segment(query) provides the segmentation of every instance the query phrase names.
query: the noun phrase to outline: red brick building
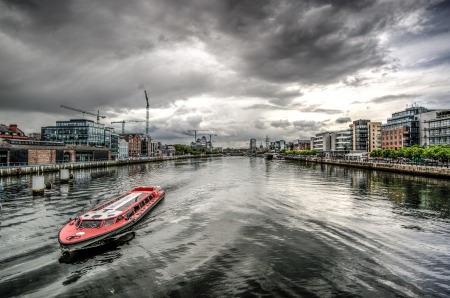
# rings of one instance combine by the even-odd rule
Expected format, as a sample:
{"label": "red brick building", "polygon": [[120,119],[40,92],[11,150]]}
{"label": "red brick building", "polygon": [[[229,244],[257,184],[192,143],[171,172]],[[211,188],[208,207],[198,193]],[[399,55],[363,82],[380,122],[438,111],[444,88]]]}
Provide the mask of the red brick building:
{"label": "red brick building", "polygon": [[140,157],[142,152],[141,151],[141,135],[139,134],[128,134],[124,136],[124,138],[128,144],[128,156],[131,157]]}
{"label": "red brick building", "polygon": [[49,164],[75,162],[98,161],[111,160],[111,151],[106,148],[100,148],[88,146],[72,145],[65,145],[60,142],[41,141],[13,139],[0,139],[0,166],[15,166],[43,164]]}
{"label": "red brick building", "polygon": [[17,124],[11,124],[8,126],[4,124],[0,124],[0,138],[7,139],[28,139],[28,138],[23,131],[18,128]]}
{"label": "red brick building", "polygon": [[382,149],[399,149],[405,146],[405,136],[407,132],[407,127],[395,127],[397,128],[386,129],[382,129],[381,135],[382,141]]}

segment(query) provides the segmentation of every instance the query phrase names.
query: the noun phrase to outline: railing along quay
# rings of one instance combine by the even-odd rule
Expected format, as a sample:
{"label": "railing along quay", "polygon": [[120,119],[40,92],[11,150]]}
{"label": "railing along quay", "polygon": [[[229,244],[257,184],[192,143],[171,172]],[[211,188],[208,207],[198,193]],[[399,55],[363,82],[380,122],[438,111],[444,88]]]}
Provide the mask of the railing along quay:
{"label": "railing along quay", "polygon": [[122,159],[118,160],[98,161],[76,162],[63,163],[34,165],[12,166],[6,166],[0,167],[0,177],[18,175],[24,175],[38,173],[58,171],[62,169],[76,170],[88,168],[95,168],[115,166],[144,163],[162,161],[193,158],[215,157],[222,156],[221,154],[210,154],[206,155],[182,155],[176,156],[154,157],[146,157]]}
{"label": "railing along quay", "polygon": [[317,157],[319,158],[300,156],[286,156],[285,159],[288,160],[297,160],[327,164],[345,166],[367,169],[374,170],[378,170],[385,171],[408,174],[435,177],[441,178],[450,179],[450,168],[443,166],[435,166],[415,164],[396,163],[392,162],[370,161],[342,160],[338,159],[323,158]]}

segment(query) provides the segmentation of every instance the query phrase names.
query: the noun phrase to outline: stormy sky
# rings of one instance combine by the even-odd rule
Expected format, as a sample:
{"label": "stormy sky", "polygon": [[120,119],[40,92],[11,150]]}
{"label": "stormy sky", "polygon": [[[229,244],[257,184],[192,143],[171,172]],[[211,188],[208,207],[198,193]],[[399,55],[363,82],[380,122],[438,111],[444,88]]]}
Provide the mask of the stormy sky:
{"label": "stormy sky", "polygon": [[[208,0],[178,0],[76,1],[0,0],[0,122],[4,124],[16,123],[27,134],[40,131],[40,127],[55,125],[55,121],[82,118],[96,120],[94,116],[62,108],[63,105],[106,116],[101,122],[121,132],[121,125],[110,122],[126,120],[145,120],[145,89],[150,99],[150,135],[164,144],[188,143],[194,139],[187,131],[196,129],[216,134],[214,146],[231,147],[247,147],[250,138],[256,138],[259,146],[267,134],[273,140],[293,141],[308,138],[320,132],[347,128],[351,121],[361,119],[384,122],[393,113],[415,104],[431,108],[450,108],[450,1],[432,0],[257,0],[212,1]],[[145,122],[129,123],[125,125],[126,132],[145,132]]]}

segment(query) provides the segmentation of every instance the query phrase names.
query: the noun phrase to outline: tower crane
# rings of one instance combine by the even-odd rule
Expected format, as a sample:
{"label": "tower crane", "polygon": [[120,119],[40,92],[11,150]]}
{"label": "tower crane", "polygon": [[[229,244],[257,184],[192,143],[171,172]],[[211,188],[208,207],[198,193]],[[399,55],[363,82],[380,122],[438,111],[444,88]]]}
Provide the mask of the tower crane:
{"label": "tower crane", "polygon": [[123,120],[121,121],[115,121],[111,122],[111,124],[120,123],[122,124],[122,134],[126,133],[125,132],[125,123],[136,122],[146,122],[143,120]]}
{"label": "tower crane", "polygon": [[203,131],[206,132],[210,132],[210,130],[188,130],[189,133],[194,132],[194,141],[195,143],[197,139],[196,134],[197,136],[197,132]]}
{"label": "tower crane", "polygon": [[106,118],[106,116],[100,115],[98,110],[97,113],[97,114],[86,111],[79,109],[63,105],[60,106],[63,108],[65,108],[70,110],[77,111],[83,113],[83,118],[84,116],[84,114],[92,115],[97,117],[97,123],[99,123],[101,117],[102,118]]}
{"label": "tower crane", "polygon": [[212,144],[212,136],[217,136],[217,134],[209,134],[210,138],[211,149],[213,147]]}
{"label": "tower crane", "polygon": [[149,133],[149,101],[146,90],[144,90],[147,106],[146,104],[146,134],[148,137]]}

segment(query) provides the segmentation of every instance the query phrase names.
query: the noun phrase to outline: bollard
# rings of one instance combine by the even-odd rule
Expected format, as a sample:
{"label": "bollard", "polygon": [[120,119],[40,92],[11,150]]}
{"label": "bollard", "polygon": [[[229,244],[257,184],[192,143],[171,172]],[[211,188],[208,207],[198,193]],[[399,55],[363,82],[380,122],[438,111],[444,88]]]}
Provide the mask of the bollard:
{"label": "bollard", "polygon": [[33,176],[32,179],[32,189],[33,195],[40,195],[44,194],[45,185],[44,182],[44,177],[42,176]]}
{"label": "bollard", "polygon": [[68,183],[70,178],[69,171],[68,169],[61,169],[60,172],[60,182],[63,183]]}

